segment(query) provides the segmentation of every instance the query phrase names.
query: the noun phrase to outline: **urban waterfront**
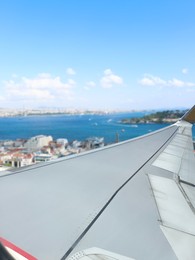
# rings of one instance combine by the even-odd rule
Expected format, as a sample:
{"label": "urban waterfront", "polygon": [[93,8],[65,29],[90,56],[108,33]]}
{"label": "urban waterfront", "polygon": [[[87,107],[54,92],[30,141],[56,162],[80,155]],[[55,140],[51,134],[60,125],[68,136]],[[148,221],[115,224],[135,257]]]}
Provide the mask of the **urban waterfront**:
{"label": "urban waterfront", "polygon": [[[51,135],[54,139],[61,138],[66,138],[70,141],[77,140],[83,140],[89,137],[97,136],[100,137],[104,137],[105,143],[111,143],[115,142],[117,133],[119,137],[119,141],[123,141],[132,138],[148,133],[167,126],[167,124],[137,124],[129,125],[121,124],[120,122],[122,118],[141,117],[146,113],[140,112],[135,113],[123,113],[103,115],[62,115],[32,116],[10,117],[0,118],[0,140],[6,140],[27,139],[37,135]],[[195,133],[192,135],[195,136]]]}
{"label": "urban waterfront", "polygon": [[[21,167],[26,166],[43,161],[53,160],[54,159],[72,154],[76,154],[106,145],[140,136],[154,131],[167,126],[167,123],[160,124],[154,123],[122,124],[121,120],[125,118],[143,117],[147,113],[141,112],[133,113],[120,113],[97,115],[88,114],[80,115],[53,115],[5,117],[0,119],[0,162],[1,170],[7,170],[14,167]],[[192,136],[195,136],[194,131]]]}

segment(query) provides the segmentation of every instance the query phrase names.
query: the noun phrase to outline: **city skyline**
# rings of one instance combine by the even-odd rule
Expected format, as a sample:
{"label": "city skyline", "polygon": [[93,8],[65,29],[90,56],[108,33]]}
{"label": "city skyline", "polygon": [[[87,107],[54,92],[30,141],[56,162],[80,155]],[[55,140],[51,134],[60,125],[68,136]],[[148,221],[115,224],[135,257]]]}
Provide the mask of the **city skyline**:
{"label": "city skyline", "polygon": [[193,1],[174,0],[156,1],[152,0],[146,1],[140,0],[136,1],[118,0],[96,1],[83,0],[61,1],[47,0],[26,2],[22,0],[11,1],[0,2],[0,30],[1,34],[0,49],[0,107],[11,108],[28,108],[51,107],[83,109],[110,110],[110,109],[129,110],[135,109],[188,108],[194,105],[195,93],[195,66],[194,56],[195,50],[194,41],[195,19],[194,15],[195,5]]}

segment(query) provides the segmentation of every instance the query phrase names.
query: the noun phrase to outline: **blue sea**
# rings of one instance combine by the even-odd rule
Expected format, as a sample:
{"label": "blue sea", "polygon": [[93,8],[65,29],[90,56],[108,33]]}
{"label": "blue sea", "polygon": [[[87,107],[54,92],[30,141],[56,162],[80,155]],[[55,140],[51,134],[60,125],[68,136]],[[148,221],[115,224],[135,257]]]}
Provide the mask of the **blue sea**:
{"label": "blue sea", "polygon": [[[142,112],[138,113],[123,113],[103,115],[56,115],[36,116],[16,117],[4,118],[0,118],[0,140],[6,140],[27,139],[33,136],[40,135],[51,135],[54,139],[61,138],[67,138],[69,142],[74,140],[78,140],[82,141],[89,137],[97,136],[98,137],[104,137],[106,145],[107,144],[115,142],[117,133],[119,137],[119,141],[123,141],[132,138],[145,134],[149,133],[156,130],[167,126],[167,124],[149,124],[127,125],[121,124],[120,120],[125,118],[138,117],[146,115]],[[193,128],[193,135],[195,138],[195,132]]]}

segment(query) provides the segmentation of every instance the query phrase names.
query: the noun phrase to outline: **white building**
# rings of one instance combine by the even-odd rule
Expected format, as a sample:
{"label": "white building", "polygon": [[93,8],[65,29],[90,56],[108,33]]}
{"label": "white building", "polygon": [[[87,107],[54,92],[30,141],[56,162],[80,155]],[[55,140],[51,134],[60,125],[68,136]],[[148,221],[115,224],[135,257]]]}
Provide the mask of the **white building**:
{"label": "white building", "polygon": [[68,140],[64,138],[60,138],[56,140],[57,144],[61,144],[65,146],[69,145],[68,144]]}
{"label": "white building", "polygon": [[39,135],[34,137],[33,137],[29,139],[25,144],[24,142],[24,147],[29,150],[34,151],[32,150],[37,150],[43,147],[44,146],[48,146],[48,145],[52,140],[53,142],[53,140],[52,136],[49,136]]}
{"label": "white building", "polygon": [[12,167],[18,167],[16,168],[21,167],[28,166],[32,164],[33,164],[33,156],[34,158],[33,154],[25,154],[17,153],[19,154],[14,154],[11,161],[12,165]]}
{"label": "white building", "polygon": [[52,155],[48,154],[41,153],[37,153],[34,157],[35,164],[36,163],[50,161],[52,159]]}

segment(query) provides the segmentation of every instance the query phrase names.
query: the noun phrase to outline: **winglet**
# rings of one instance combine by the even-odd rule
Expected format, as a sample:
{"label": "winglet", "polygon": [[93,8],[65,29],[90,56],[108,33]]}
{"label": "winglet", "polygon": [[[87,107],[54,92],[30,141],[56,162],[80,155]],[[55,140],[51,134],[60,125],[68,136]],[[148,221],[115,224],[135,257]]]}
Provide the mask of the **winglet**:
{"label": "winglet", "polygon": [[195,104],[193,107],[182,116],[181,120],[184,120],[188,122],[193,124],[194,122],[195,124]]}

